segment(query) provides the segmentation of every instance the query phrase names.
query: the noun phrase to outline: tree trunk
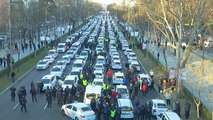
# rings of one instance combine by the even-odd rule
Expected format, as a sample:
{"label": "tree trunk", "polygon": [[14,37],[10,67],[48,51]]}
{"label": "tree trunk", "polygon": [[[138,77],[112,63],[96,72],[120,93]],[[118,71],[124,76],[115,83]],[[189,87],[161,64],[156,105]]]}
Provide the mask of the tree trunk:
{"label": "tree trunk", "polygon": [[200,118],[200,111],[199,113],[200,109],[200,102],[199,102],[195,104],[197,105],[196,106],[197,118]]}
{"label": "tree trunk", "polygon": [[165,63],[166,69],[167,71],[168,69],[168,65],[166,55],[166,47],[164,47],[163,50],[163,55]]}
{"label": "tree trunk", "polygon": [[185,68],[185,66],[189,58],[191,53],[191,49],[193,49],[191,47],[187,45],[185,50],[183,59],[181,63],[181,67],[180,65],[181,68]]}

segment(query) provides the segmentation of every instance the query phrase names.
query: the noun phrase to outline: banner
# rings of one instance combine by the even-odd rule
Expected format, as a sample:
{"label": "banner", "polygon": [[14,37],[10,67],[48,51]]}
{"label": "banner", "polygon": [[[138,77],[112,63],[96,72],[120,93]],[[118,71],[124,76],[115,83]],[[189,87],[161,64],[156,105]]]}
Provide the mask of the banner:
{"label": "banner", "polygon": [[169,79],[172,79],[176,77],[176,70],[174,69],[170,69],[169,72]]}
{"label": "banner", "polygon": [[137,31],[134,33],[135,37],[138,37],[139,36],[139,32]]}

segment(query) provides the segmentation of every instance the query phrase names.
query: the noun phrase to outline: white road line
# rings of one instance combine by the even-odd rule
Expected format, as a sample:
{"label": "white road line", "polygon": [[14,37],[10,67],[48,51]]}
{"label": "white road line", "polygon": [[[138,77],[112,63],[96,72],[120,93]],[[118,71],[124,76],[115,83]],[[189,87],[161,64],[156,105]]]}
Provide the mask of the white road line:
{"label": "white road line", "polygon": [[48,103],[45,104],[47,105],[45,105],[43,110],[45,110],[47,107]]}
{"label": "white road line", "polygon": [[13,110],[17,108],[16,107],[20,104],[18,103],[17,102],[16,106],[13,107]]}

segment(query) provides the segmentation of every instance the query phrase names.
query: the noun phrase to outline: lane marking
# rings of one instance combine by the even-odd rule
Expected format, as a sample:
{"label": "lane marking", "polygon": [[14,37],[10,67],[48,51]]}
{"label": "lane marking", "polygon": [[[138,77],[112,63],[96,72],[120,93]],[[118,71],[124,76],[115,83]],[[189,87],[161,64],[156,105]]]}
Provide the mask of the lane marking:
{"label": "lane marking", "polygon": [[19,104],[18,102],[16,105],[16,106],[13,107],[13,110],[16,109]]}
{"label": "lane marking", "polygon": [[47,107],[48,103],[47,102],[43,109],[44,111]]}

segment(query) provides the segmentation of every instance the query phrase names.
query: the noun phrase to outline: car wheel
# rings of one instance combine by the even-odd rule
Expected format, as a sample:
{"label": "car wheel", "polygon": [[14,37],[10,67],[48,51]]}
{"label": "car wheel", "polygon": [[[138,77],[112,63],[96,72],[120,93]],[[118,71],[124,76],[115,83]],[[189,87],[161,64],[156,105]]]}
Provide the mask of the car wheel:
{"label": "car wheel", "polygon": [[63,115],[65,115],[65,112],[63,108],[61,111],[62,116]]}
{"label": "car wheel", "polygon": [[75,120],[79,120],[76,116]]}

